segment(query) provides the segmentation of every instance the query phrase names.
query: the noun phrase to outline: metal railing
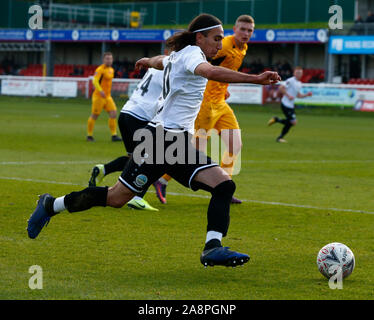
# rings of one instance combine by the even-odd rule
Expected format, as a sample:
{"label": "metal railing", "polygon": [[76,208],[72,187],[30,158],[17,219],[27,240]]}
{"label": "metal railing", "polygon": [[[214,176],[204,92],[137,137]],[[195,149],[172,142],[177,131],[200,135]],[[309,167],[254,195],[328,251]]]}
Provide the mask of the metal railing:
{"label": "metal railing", "polygon": [[[47,10],[43,10],[47,26],[54,28],[62,24],[66,27],[72,27],[83,26],[91,28],[117,26],[126,27],[130,27],[131,19],[131,10],[119,10],[110,8],[106,9],[75,5],[55,4],[56,3],[50,5]],[[140,12],[139,23],[140,28],[142,26],[144,18],[147,13],[143,11],[144,12]]]}
{"label": "metal railing", "polygon": [[330,35],[374,35],[374,22],[370,23],[344,23],[343,25],[343,29],[339,30],[341,29],[330,30]]}

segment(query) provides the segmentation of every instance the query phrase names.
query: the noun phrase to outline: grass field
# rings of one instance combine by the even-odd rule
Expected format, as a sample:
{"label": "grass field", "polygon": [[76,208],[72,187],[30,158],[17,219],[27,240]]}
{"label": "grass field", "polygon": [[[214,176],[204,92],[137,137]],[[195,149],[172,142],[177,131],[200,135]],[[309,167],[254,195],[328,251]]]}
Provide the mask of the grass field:
{"label": "grass field", "polygon": [[[145,197],[161,211],[155,213],[127,209],[97,208],[84,212],[72,214],[66,213],[56,216],[35,240],[28,239],[26,231],[26,222],[35,207],[37,195],[47,192],[59,196],[86,186],[93,165],[113,159],[124,152],[122,144],[110,142],[106,114],[99,118],[95,130],[96,143],[85,142],[86,120],[90,111],[90,102],[86,100],[0,97],[0,299],[319,299],[372,299],[374,292],[374,115],[345,110],[303,109],[298,111],[299,125],[290,131],[288,144],[276,144],[275,139],[281,128],[278,124],[268,128],[265,123],[274,114],[281,114],[276,107],[234,106],[242,129],[243,145],[241,173],[233,178],[237,185],[236,197],[247,200],[241,205],[232,206],[230,231],[223,244],[236,250],[250,254],[251,261],[242,268],[205,268],[200,264],[199,257],[205,240],[207,193],[201,192],[194,193],[173,182],[169,184],[168,204],[160,205],[152,189]],[[344,281],[343,290],[332,290],[317,269],[316,256],[320,248],[329,242],[343,242],[351,248],[356,258],[356,267],[352,275]],[[31,274],[27,271],[32,264],[43,267],[43,290],[32,290],[27,286]],[[116,181],[117,175],[105,179],[106,184],[110,185]]]}

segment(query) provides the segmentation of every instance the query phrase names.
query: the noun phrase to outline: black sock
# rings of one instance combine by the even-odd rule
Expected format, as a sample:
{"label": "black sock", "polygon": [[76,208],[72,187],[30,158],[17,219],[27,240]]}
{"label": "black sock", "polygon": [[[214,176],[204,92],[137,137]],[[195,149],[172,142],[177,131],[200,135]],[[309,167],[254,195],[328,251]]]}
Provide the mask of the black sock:
{"label": "black sock", "polygon": [[145,195],[148,189],[146,189],[142,191],[142,193],[136,195],[139,196],[141,198],[143,198]]}
{"label": "black sock", "polygon": [[129,158],[128,156],[121,156],[123,157],[118,157],[118,158],[104,165],[105,173],[105,175],[107,175],[111,173],[119,171],[122,172]]}
{"label": "black sock", "polygon": [[289,122],[287,122],[284,126],[282,130],[281,135],[277,138],[279,139],[284,137],[289,131],[292,126],[293,125]]}
{"label": "black sock", "polygon": [[218,247],[222,247],[221,242],[217,239],[213,239],[209,241],[205,244],[204,251],[207,250],[208,250]]}
{"label": "black sock", "polygon": [[285,125],[287,122],[287,120],[285,119],[280,119],[277,117],[275,117],[276,121],[276,122],[281,123]]}
{"label": "black sock", "polygon": [[210,201],[207,214],[208,222],[207,231],[214,231],[222,233],[223,237],[226,236],[228,230],[230,219],[230,206],[232,197],[235,191],[235,184],[232,180],[228,180],[223,182],[214,188],[211,193],[212,197]]}
{"label": "black sock", "polygon": [[73,192],[65,196],[64,201],[66,209],[70,212],[77,212],[87,210],[95,206],[101,206],[105,207],[107,200],[108,187],[90,187],[78,192]]}
{"label": "black sock", "polygon": [[47,197],[49,198],[46,198],[45,204],[45,208],[49,216],[51,216],[51,217],[57,214],[57,213],[54,212],[53,207],[54,202],[55,198],[51,197]]}

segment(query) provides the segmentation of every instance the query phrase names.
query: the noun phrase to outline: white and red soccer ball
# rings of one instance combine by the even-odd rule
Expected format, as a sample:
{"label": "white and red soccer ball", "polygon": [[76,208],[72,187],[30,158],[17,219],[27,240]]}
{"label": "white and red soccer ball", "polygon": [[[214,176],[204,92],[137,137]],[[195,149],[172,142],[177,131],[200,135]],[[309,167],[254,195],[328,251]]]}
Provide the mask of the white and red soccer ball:
{"label": "white and red soccer ball", "polygon": [[348,277],[352,272],[355,266],[355,259],[354,255],[350,249],[344,244],[335,242],[328,244],[322,248],[319,252],[317,256],[317,264],[318,268],[322,275],[329,279],[335,274],[340,271],[342,272],[342,278]]}

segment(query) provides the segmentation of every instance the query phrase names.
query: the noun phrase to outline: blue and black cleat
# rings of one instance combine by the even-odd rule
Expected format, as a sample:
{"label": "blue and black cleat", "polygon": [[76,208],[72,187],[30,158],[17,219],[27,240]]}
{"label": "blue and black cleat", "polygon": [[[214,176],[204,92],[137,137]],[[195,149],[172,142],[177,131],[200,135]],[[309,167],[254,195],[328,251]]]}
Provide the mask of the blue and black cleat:
{"label": "blue and black cleat", "polygon": [[206,267],[211,266],[220,265],[230,267],[234,267],[242,265],[248,262],[250,258],[247,254],[244,254],[237,252],[229,250],[229,247],[215,247],[215,248],[203,251],[200,258],[201,263]]}
{"label": "blue and black cleat", "polygon": [[49,194],[44,194],[40,196],[35,210],[30,217],[28,221],[28,225],[27,229],[28,235],[31,239],[35,239],[41,231],[43,227],[47,225],[49,223],[51,216],[47,213],[46,204],[46,200],[52,198],[54,198]]}

